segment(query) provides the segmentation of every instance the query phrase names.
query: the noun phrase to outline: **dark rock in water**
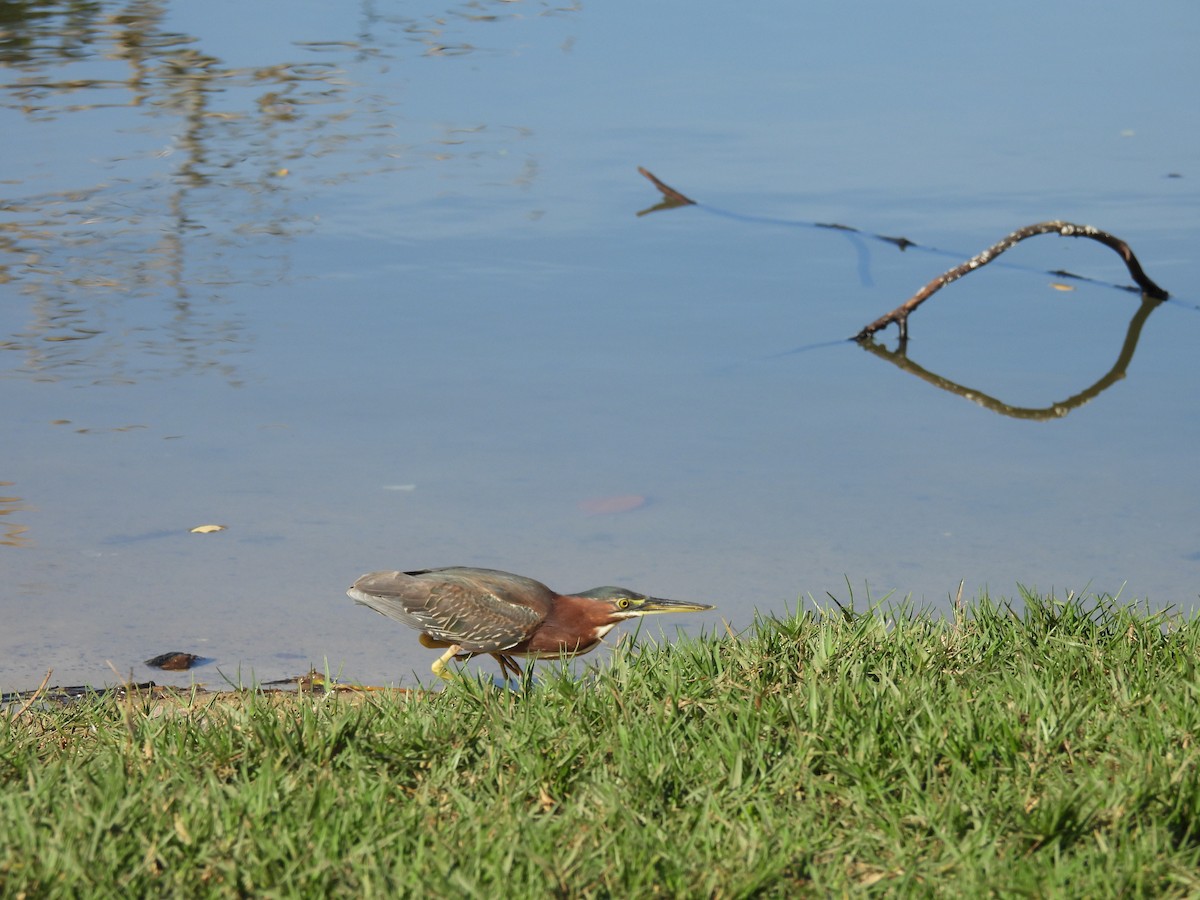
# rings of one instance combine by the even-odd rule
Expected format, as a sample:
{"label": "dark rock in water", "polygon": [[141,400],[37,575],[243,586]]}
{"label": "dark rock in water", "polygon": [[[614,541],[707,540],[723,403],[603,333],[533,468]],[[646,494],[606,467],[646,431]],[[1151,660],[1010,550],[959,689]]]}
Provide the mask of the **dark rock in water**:
{"label": "dark rock in water", "polygon": [[171,671],[182,671],[207,661],[203,658],[192,654],[179,651],[173,651],[161,654],[145,661],[145,665]]}

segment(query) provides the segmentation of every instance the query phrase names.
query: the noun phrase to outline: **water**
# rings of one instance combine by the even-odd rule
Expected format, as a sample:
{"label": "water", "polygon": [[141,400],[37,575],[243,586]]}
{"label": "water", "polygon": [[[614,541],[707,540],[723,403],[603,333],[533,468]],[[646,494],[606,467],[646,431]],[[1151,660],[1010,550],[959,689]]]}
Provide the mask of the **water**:
{"label": "water", "polygon": [[[4,48],[0,384],[7,424],[0,464],[0,687],[109,681],[120,674],[171,682],[283,678],[317,664],[372,683],[409,682],[432,661],[413,634],[344,599],[348,583],[368,569],[477,564],[521,572],[565,590],[616,582],[660,596],[717,603],[720,613],[651,624],[711,630],[811,600],[899,596],[942,608],[954,592],[1089,591],[1192,610],[1200,582],[1197,469],[1197,122],[1190,110],[1200,13],[1182,2],[1140,12],[1137,29],[1080,3],[1019,5],[966,17],[952,4],[813,10],[772,3],[745,10],[495,2],[401,14],[380,4],[96,4],[70,18],[52,3],[14,24]],[[931,384],[841,340],[1015,227],[1052,217],[1093,224],[1124,237],[1173,300],[1149,312],[1122,378],[1060,419],[1013,419]],[[1044,409],[1086,390],[1115,366],[1140,303],[1117,256],[1094,243],[1044,236],[941,292],[913,316],[908,357],[932,373],[1012,407]],[[214,659],[189,675],[148,671],[140,661],[174,648]],[[636,216],[660,199],[639,164],[703,204]],[[592,514],[592,500],[644,496],[632,511]],[[905,236],[921,245],[903,252],[869,235]],[[813,227],[815,222],[857,226],[862,236]],[[1098,280],[1065,282],[1058,268]]]}

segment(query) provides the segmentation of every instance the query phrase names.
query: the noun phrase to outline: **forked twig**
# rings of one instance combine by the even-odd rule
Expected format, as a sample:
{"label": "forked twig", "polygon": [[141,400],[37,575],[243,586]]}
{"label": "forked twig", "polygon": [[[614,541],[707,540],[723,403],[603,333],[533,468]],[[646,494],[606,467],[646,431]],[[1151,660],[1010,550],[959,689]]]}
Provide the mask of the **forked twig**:
{"label": "forked twig", "polygon": [[988,263],[1020,241],[1039,234],[1056,233],[1066,237],[1086,237],[1104,244],[1120,255],[1135,282],[1146,296],[1163,301],[1170,295],[1146,275],[1132,250],[1124,241],[1109,233],[1088,225],[1081,225],[1055,220],[1026,226],[1013,232],[1000,241],[963,263],[954,267],[931,281],[897,308],[864,327],[853,339],[861,343],[873,334],[893,323],[897,325],[901,342],[907,340],[907,320],[909,315],[938,290]]}
{"label": "forked twig", "polygon": [[664,197],[670,206],[691,205],[697,205],[694,201],[663,182],[650,172],[643,167],[639,167],[638,172],[651,181]]}

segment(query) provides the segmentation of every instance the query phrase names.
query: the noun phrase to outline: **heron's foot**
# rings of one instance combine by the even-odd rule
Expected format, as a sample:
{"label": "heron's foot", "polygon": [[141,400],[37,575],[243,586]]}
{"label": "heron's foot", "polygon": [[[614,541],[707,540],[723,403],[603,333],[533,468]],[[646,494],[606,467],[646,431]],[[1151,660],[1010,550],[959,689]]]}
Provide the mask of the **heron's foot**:
{"label": "heron's foot", "polygon": [[461,649],[461,645],[453,645],[437,660],[431,665],[431,670],[435,676],[444,680],[449,681],[458,677],[457,673],[447,668],[447,663],[460,653]]}
{"label": "heron's foot", "polygon": [[511,671],[511,677],[519,683],[523,677],[523,673],[519,664],[515,658],[509,654],[497,653],[491,654],[499,663],[501,670],[501,676],[506,682],[510,677]]}

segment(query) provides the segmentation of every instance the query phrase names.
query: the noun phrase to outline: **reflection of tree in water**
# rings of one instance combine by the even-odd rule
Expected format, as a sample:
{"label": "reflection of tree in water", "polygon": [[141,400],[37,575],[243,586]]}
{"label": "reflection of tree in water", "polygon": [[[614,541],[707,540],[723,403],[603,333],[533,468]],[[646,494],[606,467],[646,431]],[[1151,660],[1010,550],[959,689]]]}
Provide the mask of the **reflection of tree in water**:
{"label": "reflection of tree in water", "polygon": [[[6,546],[19,547],[28,546],[30,542],[26,534],[28,527],[15,521],[2,518],[13,513],[27,511],[28,507],[24,505],[22,498],[15,496],[0,496],[0,546]],[[14,482],[0,481],[0,492],[7,493]]]}
{"label": "reflection of tree in water", "polygon": [[[16,333],[0,334],[0,347],[23,360],[16,367],[39,378],[140,379],[181,371],[213,370],[236,382],[232,354],[246,349],[236,311],[221,299],[224,284],[275,281],[288,277],[289,238],[314,228],[313,196],[345,181],[454,162],[501,167],[504,183],[520,186],[537,172],[532,159],[506,155],[506,147],[526,134],[520,127],[413,125],[402,121],[393,91],[369,88],[354,67],[418,56],[451,56],[477,52],[465,35],[476,23],[518,18],[509,3],[495,0],[420,19],[381,16],[365,3],[354,39],[291,44],[303,60],[237,68],[201,51],[196,37],[167,30],[169,4],[147,0],[123,4],[43,2],[8,3],[0,39],[0,115],[28,134],[10,145],[72,146],[61,167],[36,158],[10,159],[6,186],[20,185],[21,195],[0,196],[0,282],[18,286],[31,301],[28,322]],[[96,147],[79,137],[92,128]],[[62,138],[46,142],[57,128]]]}

